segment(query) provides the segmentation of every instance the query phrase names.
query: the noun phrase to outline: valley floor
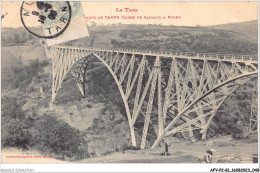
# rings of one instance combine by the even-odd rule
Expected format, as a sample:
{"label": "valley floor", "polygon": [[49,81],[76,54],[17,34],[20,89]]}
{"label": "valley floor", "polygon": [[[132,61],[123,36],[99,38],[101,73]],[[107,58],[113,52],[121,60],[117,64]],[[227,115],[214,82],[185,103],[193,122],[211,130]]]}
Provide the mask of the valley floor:
{"label": "valley floor", "polygon": [[206,151],[209,149],[215,149],[216,151],[213,156],[213,162],[216,163],[220,162],[225,163],[253,163],[252,154],[257,154],[258,152],[257,134],[254,135],[245,140],[239,140],[237,141],[233,140],[231,136],[226,136],[217,138],[206,141],[194,143],[175,143],[169,146],[169,156],[164,156],[160,155],[164,152],[164,148],[141,150],[129,151],[113,153],[113,154],[102,157],[90,158],[79,161],[77,163],[201,163],[202,158],[206,155]]}
{"label": "valley floor", "polygon": [[[201,160],[206,153],[207,149],[214,149],[216,150],[213,155],[213,162],[216,163],[222,162],[223,163],[253,163],[252,155],[258,153],[258,149],[257,134],[253,134],[248,138],[244,140],[233,140],[231,136],[226,136],[218,137],[205,141],[198,142],[194,143],[174,143],[169,146],[169,156],[162,156],[163,151],[164,153],[164,148],[151,149],[141,150],[132,150],[116,152],[106,156],[100,157],[95,157],[82,160],[74,162],[68,162],[57,160],[53,158],[45,158],[37,152],[33,151],[23,151],[16,149],[2,149],[1,154],[2,159],[2,163],[201,163]],[[24,158],[7,158],[7,156],[24,156]],[[39,158],[28,158],[28,156],[39,156]]]}

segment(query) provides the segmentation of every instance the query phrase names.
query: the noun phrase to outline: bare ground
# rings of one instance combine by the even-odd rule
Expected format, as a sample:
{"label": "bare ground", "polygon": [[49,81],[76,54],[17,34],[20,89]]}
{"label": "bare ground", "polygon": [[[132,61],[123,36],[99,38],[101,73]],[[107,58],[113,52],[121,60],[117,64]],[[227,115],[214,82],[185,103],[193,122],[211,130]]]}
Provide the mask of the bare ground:
{"label": "bare ground", "polygon": [[[198,142],[194,143],[174,143],[169,146],[169,156],[164,156],[162,155],[164,148],[151,149],[141,150],[133,150],[117,152],[111,154],[106,156],[100,157],[95,157],[82,160],[75,162],[68,162],[57,160],[53,158],[8,158],[5,156],[43,156],[37,152],[33,151],[24,151],[16,149],[2,149],[1,154],[2,159],[2,163],[201,163],[201,160],[206,153],[207,149],[215,149],[216,151],[213,155],[213,162],[218,163],[222,158],[222,163],[253,163],[252,158],[252,154],[257,154],[258,152],[257,134],[249,135],[249,138],[242,140],[233,140],[231,136],[227,136],[219,137],[205,141]],[[223,160],[223,158],[230,158],[230,160]]]}
{"label": "bare ground", "polygon": [[[203,157],[208,149],[215,149],[216,151],[213,155],[213,162],[216,163],[220,162],[229,163],[253,163],[252,158],[252,154],[257,154],[258,152],[257,134],[255,134],[244,140],[233,140],[231,136],[226,136],[199,142],[195,143],[174,143],[169,146],[169,156],[164,156],[160,155],[164,152],[164,148],[151,149],[120,152],[115,153],[103,157],[89,158],[77,162],[79,163],[200,163]],[[223,160],[223,158],[227,158],[231,160]]]}

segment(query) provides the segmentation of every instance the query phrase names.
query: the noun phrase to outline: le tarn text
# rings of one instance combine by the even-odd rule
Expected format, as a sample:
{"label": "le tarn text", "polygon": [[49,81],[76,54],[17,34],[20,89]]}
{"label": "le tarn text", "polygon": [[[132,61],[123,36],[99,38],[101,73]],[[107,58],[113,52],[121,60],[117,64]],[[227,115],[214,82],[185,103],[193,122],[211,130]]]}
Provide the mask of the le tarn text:
{"label": "le tarn text", "polygon": [[116,8],[116,12],[138,12],[138,9],[122,8]]}

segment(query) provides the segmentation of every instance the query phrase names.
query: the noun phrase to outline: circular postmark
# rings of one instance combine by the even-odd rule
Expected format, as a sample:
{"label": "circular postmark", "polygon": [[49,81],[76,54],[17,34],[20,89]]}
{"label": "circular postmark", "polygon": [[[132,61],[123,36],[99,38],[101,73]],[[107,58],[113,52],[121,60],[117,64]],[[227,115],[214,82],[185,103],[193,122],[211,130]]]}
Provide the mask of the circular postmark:
{"label": "circular postmark", "polygon": [[[27,1],[23,2],[20,11],[20,15],[23,26],[25,27],[28,32],[40,38],[51,39],[57,37],[63,33],[66,30],[70,23],[72,15],[72,12],[71,7],[69,2],[65,1],[45,1],[47,2],[42,1],[26,2]],[[43,29],[43,33],[36,31],[39,31],[39,27],[36,27],[40,25],[41,25],[41,29]]]}

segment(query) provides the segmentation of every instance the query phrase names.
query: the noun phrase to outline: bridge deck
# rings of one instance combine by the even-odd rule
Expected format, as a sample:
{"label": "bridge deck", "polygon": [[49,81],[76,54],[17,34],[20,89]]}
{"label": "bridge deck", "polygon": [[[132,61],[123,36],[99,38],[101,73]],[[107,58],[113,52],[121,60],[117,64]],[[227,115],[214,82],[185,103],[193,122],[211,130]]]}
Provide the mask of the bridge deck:
{"label": "bridge deck", "polygon": [[149,50],[145,50],[143,51],[139,50],[125,49],[102,48],[87,47],[82,47],[64,46],[52,46],[56,48],[67,49],[80,50],[99,51],[103,51],[116,52],[130,54],[137,54],[149,56],[157,56],[169,58],[173,57],[182,58],[188,58],[202,60],[206,59],[209,60],[216,61],[216,60],[236,62],[245,62],[245,61],[258,63],[258,57],[254,55],[249,55],[231,54],[227,54],[219,53],[221,54],[211,53],[205,53],[185,52],[163,52],[157,51],[159,52]]}

